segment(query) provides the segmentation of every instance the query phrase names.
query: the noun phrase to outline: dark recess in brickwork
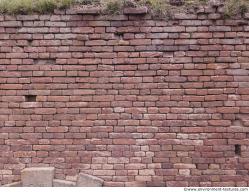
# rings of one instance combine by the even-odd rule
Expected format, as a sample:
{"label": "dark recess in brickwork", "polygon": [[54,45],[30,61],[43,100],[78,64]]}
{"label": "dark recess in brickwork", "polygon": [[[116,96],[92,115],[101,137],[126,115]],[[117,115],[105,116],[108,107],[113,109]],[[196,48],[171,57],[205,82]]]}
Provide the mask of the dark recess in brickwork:
{"label": "dark recess in brickwork", "polygon": [[235,154],[238,156],[242,155],[241,154],[241,145],[237,144],[235,146]]}
{"label": "dark recess in brickwork", "polygon": [[25,97],[25,101],[28,102],[36,102],[36,96],[34,95],[26,95]]}

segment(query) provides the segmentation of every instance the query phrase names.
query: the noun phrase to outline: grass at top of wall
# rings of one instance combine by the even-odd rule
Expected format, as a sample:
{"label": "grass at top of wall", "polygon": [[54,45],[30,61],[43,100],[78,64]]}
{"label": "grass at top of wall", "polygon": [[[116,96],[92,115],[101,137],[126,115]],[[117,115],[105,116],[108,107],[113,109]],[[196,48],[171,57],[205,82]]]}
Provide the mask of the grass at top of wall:
{"label": "grass at top of wall", "polygon": [[245,13],[249,11],[249,0],[226,0],[225,4],[224,5],[224,16],[227,17],[231,17],[231,16],[239,14],[243,16]]}
{"label": "grass at top of wall", "polygon": [[69,7],[73,2],[73,0],[0,0],[0,13],[15,14],[29,14],[34,12],[39,13],[46,13],[51,12],[55,9],[61,9]]}
{"label": "grass at top of wall", "polygon": [[[29,14],[36,13],[40,14],[53,12],[56,9],[64,9],[68,8],[72,5],[76,4],[83,5],[89,5],[98,6],[102,7],[105,13],[110,14],[117,14],[121,12],[122,8],[127,7],[135,7],[145,5],[149,7],[152,15],[159,17],[166,17],[170,16],[170,12],[172,12],[172,8],[183,10],[187,7],[190,7],[194,5],[197,5],[210,2],[208,0],[177,0],[184,2],[182,6],[172,6],[169,2],[173,0],[0,0],[0,14]],[[224,7],[224,11],[225,9],[224,15],[227,17],[238,14],[243,14],[249,10],[249,0],[225,0]]]}

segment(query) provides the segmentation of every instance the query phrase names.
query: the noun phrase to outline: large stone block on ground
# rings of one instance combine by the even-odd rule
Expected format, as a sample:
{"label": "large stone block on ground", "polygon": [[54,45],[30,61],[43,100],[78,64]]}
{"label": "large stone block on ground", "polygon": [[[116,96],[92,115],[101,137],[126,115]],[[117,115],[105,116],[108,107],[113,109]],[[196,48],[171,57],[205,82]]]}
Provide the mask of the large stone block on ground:
{"label": "large stone block on ground", "polygon": [[53,187],[75,187],[76,185],[76,183],[71,181],[62,180],[56,179],[54,179],[53,182]]}
{"label": "large stone block on ground", "polygon": [[97,177],[90,175],[82,173],[80,173],[78,177],[77,183],[77,187],[102,187],[103,185],[104,180],[103,182],[103,180]]}
{"label": "large stone block on ground", "polygon": [[22,183],[20,182],[15,182],[13,183],[8,184],[2,186],[4,187],[22,187]]}
{"label": "large stone block on ground", "polygon": [[27,168],[21,171],[21,180],[24,188],[25,187],[52,187],[53,183],[54,173],[54,168],[52,167],[34,167],[30,168]]}

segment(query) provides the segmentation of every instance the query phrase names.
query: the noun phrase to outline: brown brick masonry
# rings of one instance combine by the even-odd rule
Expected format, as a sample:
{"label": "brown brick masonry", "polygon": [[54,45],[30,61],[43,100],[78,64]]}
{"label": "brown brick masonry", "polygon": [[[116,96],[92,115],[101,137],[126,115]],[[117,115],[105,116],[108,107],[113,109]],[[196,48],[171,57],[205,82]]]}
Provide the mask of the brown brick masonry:
{"label": "brown brick masonry", "polygon": [[19,181],[21,170],[26,167],[43,166],[55,166],[55,179],[69,179],[81,172],[104,179],[104,186],[249,186],[249,75],[249,28],[247,18],[222,19],[218,8],[208,7],[194,14],[176,14],[172,20],[157,20],[148,15],[99,16],[58,12],[52,15],[36,15],[0,16],[0,183],[4,184]]}

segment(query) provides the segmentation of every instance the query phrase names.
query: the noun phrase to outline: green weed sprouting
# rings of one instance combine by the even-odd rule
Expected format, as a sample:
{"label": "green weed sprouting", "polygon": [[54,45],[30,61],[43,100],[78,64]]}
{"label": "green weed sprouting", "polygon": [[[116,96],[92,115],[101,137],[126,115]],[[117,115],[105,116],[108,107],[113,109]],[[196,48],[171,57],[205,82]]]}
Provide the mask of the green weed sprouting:
{"label": "green weed sprouting", "polygon": [[225,18],[230,18],[232,16],[237,15],[239,14],[243,16],[249,9],[249,1],[247,0],[226,0],[225,4],[224,5],[224,14]]}
{"label": "green weed sprouting", "polygon": [[[170,17],[171,13],[176,10],[185,11],[189,7],[207,3],[210,1],[208,0],[180,0],[184,1],[182,6],[172,6],[170,3],[171,0],[0,0],[0,14],[16,14],[49,13],[54,11],[54,9],[64,9],[68,8],[73,5],[77,4],[84,5],[88,5],[102,7],[104,11],[103,12],[107,14],[117,14],[121,13],[124,7],[132,7],[147,6],[149,9],[151,14],[156,17],[163,18]],[[224,5],[224,17],[230,17],[239,14],[244,15],[249,9],[249,0],[225,0]]]}

